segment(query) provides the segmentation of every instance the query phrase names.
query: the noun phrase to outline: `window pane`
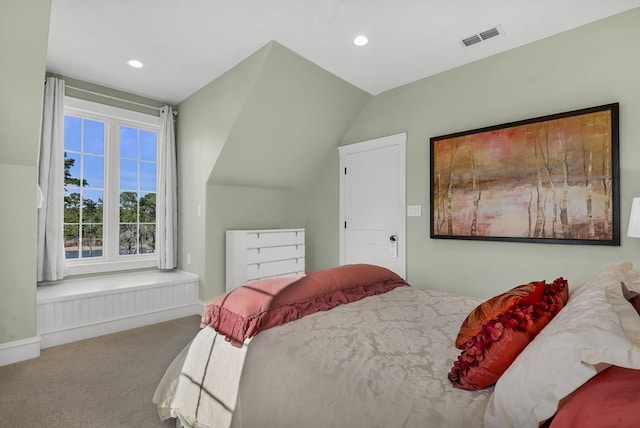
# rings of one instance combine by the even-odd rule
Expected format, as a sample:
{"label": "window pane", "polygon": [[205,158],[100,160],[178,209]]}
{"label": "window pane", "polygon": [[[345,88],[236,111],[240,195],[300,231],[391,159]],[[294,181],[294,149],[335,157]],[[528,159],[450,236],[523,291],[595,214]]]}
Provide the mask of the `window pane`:
{"label": "window pane", "polygon": [[85,224],[82,225],[82,258],[97,257],[102,257],[102,242],[103,244],[102,235],[103,229],[101,224]]}
{"label": "window pane", "polygon": [[81,119],[76,117],[68,116],[65,115],[64,120],[64,150],[81,151]]}
{"label": "window pane", "polygon": [[156,193],[148,193],[146,194],[141,194],[141,198],[139,202],[140,214],[140,223],[154,223],[156,216]]}
{"label": "window pane", "polygon": [[119,254],[124,255],[137,254],[137,250],[136,246],[137,242],[137,226],[134,224],[120,224],[119,243]]}
{"label": "window pane", "polygon": [[156,161],[157,136],[156,132],[141,130],[140,133],[140,160]]}
{"label": "window pane", "polygon": [[131,160],[120,160],[120,190],[138,190],[138,170],[137,172],[138,162]]}
{"label": "window pane", "polygon": [[140,243],[139,247],[140,249],[140,254],[151,253],[155,253],[155,225],[151,224],[140,225]]}
{"label": "window pane", "polygon": [[102,188],[104,185],[104,156],[83,155],[83,170],[85,185],[86,186],[97,188]]}
{"label": "window pane", "polygon": [[122,126],[120,128],[120,157],[138,159],[138,129]]}
{"label": "window pane", "polygon": [[82,221],[84,223],[103,223],[103,190],[87,190],[83,192]]}
{"label": "window pane", "polygon": [[156,190],[156,164],[148,162],[140,162],[140,189],[138,190],[145,191],[152,191],[152,192]]}
{"label": "window pane", "polygon": [[65,191],[64,202],[64,223],[79,223],[80,201],[80,192],[73,192]]}
{"label": "window pane", "polygon": [[119,223],[137,223],[138,219],[138,209],[137,192],[120,192],[120,212]]}
{"label": "window pane", "polygon": [[84,144],[83,151],[89,153],[100,154],[104,154],[104,123],[92,120],[84,119]]}
{"label": "window pane", "polygon": [[[104,261],[116,261],[118,254],[131,259],[144,254],[152,255],[155,251],[156,215],[156,168],[158,131],[153,118],[136,123],[137,117],[129,117],[125,111],[118,117],[95,116],[90,112],[85,113],[79,110],[71,115],[65,115],[64,130],[65,134],[64,151],[64,215],[63,230],[66,259],[77,259],[74,265],[83,261],[98,266]],[[110,189],[112,171],[119,176],[113,178],[116,189]],[[67,107],[73,111],[77,107],[69,103]],[[116,149],[114,157],[106,155]],[[112,229],[113,235],[104,232]],[[117,128],[116,132],[111,132],[112,127]],[[106,224],[111,219],[114,224]],[[109,241],[112,235],[115,242]],[[109,198],[113,193],[115,200]]]}
{"label": "window pane", "polygon": [[75,187],[79,187],[81,182],[80,165],[80,158],[81,160],[80,154],[64,152],[64,182],[65,188]]}
{"label": "window pane", "polygon": [[71,259],[78,258],[79,256],[78,250],[79,234],[79,228],[77,224],[75,225],[65,225],[63,229],[64,242],[65,252],[65,259]]}

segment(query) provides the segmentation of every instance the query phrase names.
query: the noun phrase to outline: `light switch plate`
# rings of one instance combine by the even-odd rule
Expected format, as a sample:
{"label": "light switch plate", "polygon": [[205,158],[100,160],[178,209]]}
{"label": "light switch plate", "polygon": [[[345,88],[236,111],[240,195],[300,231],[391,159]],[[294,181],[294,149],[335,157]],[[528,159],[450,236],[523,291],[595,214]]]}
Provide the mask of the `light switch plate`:
{"label": "light switch plate", "polygon": [[422,209],[421,205],[408,205],[407,208],[407,216],[412,217],[420,217],[422,214]]}

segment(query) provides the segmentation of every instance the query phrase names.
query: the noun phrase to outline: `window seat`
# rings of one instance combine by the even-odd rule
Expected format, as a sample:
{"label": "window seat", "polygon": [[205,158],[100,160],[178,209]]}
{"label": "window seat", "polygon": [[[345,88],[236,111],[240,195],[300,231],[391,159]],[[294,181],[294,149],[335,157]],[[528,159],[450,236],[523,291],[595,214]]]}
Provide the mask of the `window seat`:
{"label": "window seat", "polygon": [[151,270],[62,280],[52,284],[45,284],[37,286],[37,330],[41,340],[40,347],[45,348],[88,338],[116,332],[202,313],[203,303],[199,299],[199,276],[183,271],[165,271]]}

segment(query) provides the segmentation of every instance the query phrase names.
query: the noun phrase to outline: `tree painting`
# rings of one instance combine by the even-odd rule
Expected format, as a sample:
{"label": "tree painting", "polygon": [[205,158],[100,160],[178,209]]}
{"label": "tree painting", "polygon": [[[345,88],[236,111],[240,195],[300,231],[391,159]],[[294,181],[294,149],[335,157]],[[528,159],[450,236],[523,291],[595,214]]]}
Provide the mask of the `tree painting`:
{"label": "tree painting", "polygon": [[618,208],[619,204],[618,178],[618,103],[445,136],[431,139],[431,238],[507,240],[527,242],[619,244]]}

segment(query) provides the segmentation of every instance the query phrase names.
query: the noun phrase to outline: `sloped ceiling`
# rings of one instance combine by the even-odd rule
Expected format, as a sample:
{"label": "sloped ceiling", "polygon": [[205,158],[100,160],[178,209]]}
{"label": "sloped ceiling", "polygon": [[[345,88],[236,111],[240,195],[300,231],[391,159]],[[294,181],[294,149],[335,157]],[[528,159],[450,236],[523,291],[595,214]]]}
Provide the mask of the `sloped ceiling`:
{"label": "sloped ceiling", "polygon": [[239,112],[209,179],[210,183],[284,189],[294,189],[304,187],[311,178],[319,164],[318,159],[324,159],[331,151],[335,151],[339,141],[371,96],[298,55],[276,42],[270,42],[260,74]]}
{"label": "sloped ceiling", "polygon": [[[640,6],[640,0],[483,0],[420,0],[136,0],[132,1],[78,0],[52,0],[51,18],[47,57],[47,71],[91,83],[173,104],[179,103],[270,41],[275,40],[343,79],[374,95],[428,76],[539,40],[606,17]],[[466,49],[460,40],[498,25],[504,30],[504,34]],[[363,48],[355,47],[352,40],[358,34],[366,34],[371,42]],[[130,57],[141,60],[146,66],[135,70],[125,63]]]}

